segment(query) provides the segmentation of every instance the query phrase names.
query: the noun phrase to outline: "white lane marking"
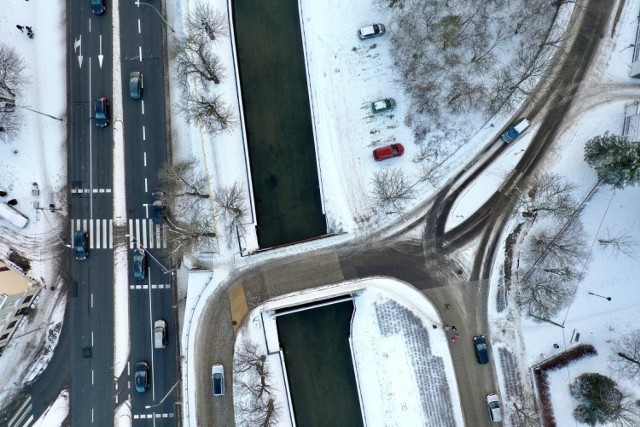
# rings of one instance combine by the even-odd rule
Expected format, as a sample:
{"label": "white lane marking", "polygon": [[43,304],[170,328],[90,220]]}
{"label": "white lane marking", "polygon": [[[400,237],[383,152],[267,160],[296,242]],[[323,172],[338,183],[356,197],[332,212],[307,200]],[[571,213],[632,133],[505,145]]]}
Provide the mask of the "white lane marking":
{"label": "white lane marking", "polygon": [[139,47],[139,60],[141,63],[142,59],[142,49],[140,45]]}
{"label": "white lane marking", "polygon": [[143,141],[146,141],[146,129],[144,125],[142,127]]}
{"label": "white lane marking", "polygon": [[143,115],[145,114],[144,101],[143,99],[141,102],[141,114]]}
{"label": "white lane marking", "polygon": [[133,237],[134,239],[133,230],[134,232],[133,225],[133,219],[130,219],[128,220],[129,224],[129,248],[132,249],[133,249]]}
{"label": "white lane marking", "polygon": [[142,232],[142,236],[141,234],[142,240],[143,243],[144,241],[146,245],[147,239],[147,219],[143,219],[141,220],[142,224],[142,228],[141,226]]}
{"label": "white lane marking", "polygon": [[149,192],[148,191],[148,182],[146,177],[144,180],[145,193]]}
{"label": "white lane marking", "polygon": [[[85,230],[83,231],[87,231],[89,236],[93,236],[94,234],[94,221],[90,220],[92,221],[89,221],[89,230]],[[93,239],[90,238],[89,241],[89,247],[90,249],[94,249],[96,247],[94,244]]]}
{"label": "white lane marking", "polygon": [[141,20],[142,19],[138,18],[138,32],[141,33]]}
{"label": "white lane marking", "polygon": [[145,168],[147,165],[147,163],[146,152],[147,151],[143,152],[143,161]]}
{"label": "white lane marking", "polygon": [[98,219],[95,224],[95,230],[92,230],[92,233],[89,234],[90,246],[90,248],[101,248],[101,243],[100,238],[101,234],[100,230],[101,228],[102,220]]}

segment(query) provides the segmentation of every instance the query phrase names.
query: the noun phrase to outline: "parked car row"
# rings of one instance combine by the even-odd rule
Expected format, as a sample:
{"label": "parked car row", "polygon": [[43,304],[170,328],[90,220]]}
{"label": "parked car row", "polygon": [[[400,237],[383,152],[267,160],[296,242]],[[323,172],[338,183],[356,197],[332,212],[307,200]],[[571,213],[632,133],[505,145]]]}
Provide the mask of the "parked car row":
{"label": "parked car row", "polygon": [[[489,354],[486,337],[482,335],[473,336],[473,346],[476,359],[479,364],[489,364]],[[501,422],[502,420],[500,404],[500,401],[497,394],[493,393],[486,396],[486,402],[491,422]]]}

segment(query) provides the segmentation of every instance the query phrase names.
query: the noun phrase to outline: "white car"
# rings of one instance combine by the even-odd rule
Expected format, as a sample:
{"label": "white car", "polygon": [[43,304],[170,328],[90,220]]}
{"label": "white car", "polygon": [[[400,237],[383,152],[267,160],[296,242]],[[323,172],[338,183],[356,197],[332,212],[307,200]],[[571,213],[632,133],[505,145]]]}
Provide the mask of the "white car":
{"label": "white car", "polygon": [[384,35],[386,31],[384,24],[372,24],[358,29],[358,37],[362,40],[378,37]]}
{"label": "white car", "polygon": [[166,321],[162,319],[159,319],[154,322],[154,347],[158,349],[166,348],[167,344],[167,334]]}
{"label": "white car", "polygon": [[212,366],[212,392],[213,396],[223,396],[225,391],[224,378],[224,368],[222,364],[217,364]]}
{"label": "white car", "polygon": [[502,421],[501,411],[499,397],[495,394],[489,394],[486,398],[488,410],[491,421],[496,423]]}

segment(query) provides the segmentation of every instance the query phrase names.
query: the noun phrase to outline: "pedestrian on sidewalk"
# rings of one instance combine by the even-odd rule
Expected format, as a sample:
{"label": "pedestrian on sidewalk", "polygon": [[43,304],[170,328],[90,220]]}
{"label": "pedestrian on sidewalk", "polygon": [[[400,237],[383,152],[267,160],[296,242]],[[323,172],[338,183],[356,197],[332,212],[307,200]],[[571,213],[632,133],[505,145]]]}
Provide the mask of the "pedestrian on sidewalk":
{"label": "pedestrian on sidewalk", "polygon": [[16,25],[16,28],[20,30],[22,32],[24,32],[24,27],[20,25]]}
{"label": "pedestrian on sidewalk", "polygon": [[453,324],[453,326],[451,326],[451,328],[454,332],[458,330],[456,328]]}

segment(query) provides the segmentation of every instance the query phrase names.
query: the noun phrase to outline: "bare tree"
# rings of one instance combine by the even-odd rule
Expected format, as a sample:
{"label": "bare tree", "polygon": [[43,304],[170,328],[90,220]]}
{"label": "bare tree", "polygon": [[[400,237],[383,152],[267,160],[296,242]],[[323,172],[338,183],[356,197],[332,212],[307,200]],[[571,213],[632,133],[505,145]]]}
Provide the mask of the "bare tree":
{"label": "bare tree", "polygon": [[583,260],[586,255],[586,243],[584,239],[584,231],[582,223],[577,218],[565,223],[554,218],[548,218],[543,224],[536,229],[528,239],[528,250],[533,259],[532,268],[540,267],[543,268],[561,268],[578,265]]}
{"label": "bare tree", "polygon": [[266,355],[259,353],[258,345],[253,342],[245,336],[239,343],[234,356],[234,372],[236,373],[245,372],[256,369],[264,364],[266,360]]}
{"label": "bare tree", "polygon": [[575,289],[575,283],[565,280],[559,276],[547,274],[542,269],[535,269],[525,280],[521,281],[517,294],[517,302],[530,314],[537,318],[542,318],[549,319],[560,311],[560,309],[567,305],[570,301]]}
{"label": "bare tree", "polygon": [[243,389],[248,393],[238,403],[238,417],[240,421],[239,425],[268,427],[277,425],[281,415],[281,409],[271,392],[271,374],[269,370],[266,355],[260,353],[257,345],[245,337],[239,344],[234,357],[234,380],[239,388]]}
{"label": "bare tree", "polygon": [[373,197],[377,204],[391,213],[395,213],[403,211],[404,205],[414,198],[414,192],[412,187],[409,182],[407,177],[403,170],[399,168],[386,168],[375,173],[372,180],[373,186]]}
{"label": "bare tree", "polygon": [[[7,92],[11,97],[16,97],[21,88],[27,83],[27,79],[24,74],[25,66],[24,60],[22,58],[15,49],[5,44],[0,44],[0,88]],[[0,90],[0,96],[2,96],[2,92]]]}
{"label": "bare tree", "polygon": [[222,187],[218,189],[214,195],[214,200],[226,221],[226,229],[227,235],[232,235],[233,231],[237,230],[242,233],[243,229],[242,223],[247,213],[246,196],[245,192],[241,184],[237,181],[229,187]]}
{"label": "bare tree", "polygon": [[158,173],[160,183],[163,190],[170,201],[175,201],[176,198],[187,196],[203,199],[210,198],[208,183],[210,179],[209,176],[200,171],[198,160],[194,158],[189,159],[172,164],[168,162],[163,165]]}
{"label": "bare tree", "polygon": [[514,398],[510,399],[508,404],[504,406],[506,418],[510,420],[513,425],[521,427],[536,427],[540,426],[540,419],[535,397],[531,391],[527,390],[523,387],[517,388],[518,395]]}
{"label": "bare tree", "polygon": [[622,254],[631,257],[635,257],[637,253],[638,242],[630,235],[625,233],[620,233],[614,234],[611,230],[607,230],[605,235],[599,238],[598,237],[598,242],[603,248],[611,250],[615,256]]}
{"label": "bare tree", "polygon": [[208,133],[217,134],[230,129],[237,123],[232,108],[223,101],[221,95],[208,95],[201,92],[196,93],[190,92],[184,93],[177,106],[177,111],[184,116],[188,123],[192,122],[200,126],[202,130]]}
{"label": "bare tree", "polygon": [[614,344],[614,350],[615,354],[611,356],[610,360],[612,364],[614,372],[617,372],[626,378],[629,378],[640,384],[640,329],[636,329],[620,337]]}
{"label": "bare tree", "polygon": [[568,218],[575,213],[578,207],[578,203],[571,193],[576,189],[576,185],[555,174],[545,174],[526,184],[525,188],[519,187],[514,190],[514,195],[517,199],[515,206],[518,209],[524,209],[528,217],[534,217],[541,213],[548,213],[555,216]]}
{"label": "bare tree", "polygon": [[183,257],[192,253],[202,253],[204,252],[213,253],[217,252],[217,235],[215,231],[216,222],[212,212],[204,208],[198,203],[193,203],[189,210],[181,212],[180,215],[176,215],[166,218],[166,230],[168,254],[172,264],[178,264]]}
{"label": "bare tree", "polygon": [[196,78],[203,84],[209,82],[219,84],[226,77],[224,68],[220,59],[213,51],[208,41],[204,38],[191,35],[185,37],[177,38],[175,42],[175,60],[178,73],[185,78]]}
{"label": "bare tree", "polygon": [[227,22],[224,15],[218,10],[212,8],[209,2],[199,1],[196,6],[194,13],[189,15],[188,20],[188,31],[192,34],[199,34],[200,32],[204,32],[210,40],[215,41],[227,36]]}
{"label": "bare tree", "polygon": [[12,140],[17,136],[19,131],[22,126],[22,114],[16,109],[14,103],[0,99],[0,141],[4,142],[8,142]]}

